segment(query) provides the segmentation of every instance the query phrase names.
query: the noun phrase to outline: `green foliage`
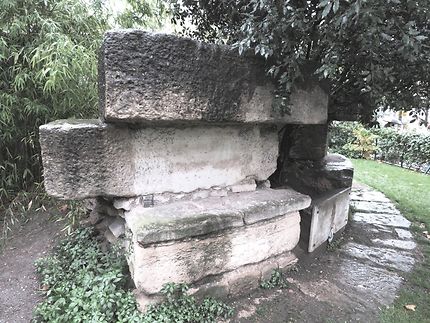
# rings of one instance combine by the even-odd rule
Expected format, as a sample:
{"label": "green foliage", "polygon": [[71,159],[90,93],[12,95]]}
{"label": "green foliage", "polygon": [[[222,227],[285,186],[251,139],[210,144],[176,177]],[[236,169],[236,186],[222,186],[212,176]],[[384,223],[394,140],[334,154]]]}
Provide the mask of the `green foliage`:
{"label": "green foliage", "polygon": [[332,153],[338,153],[346,156],[352,158],[359,158],[361,157],[358,151],[353,150],[349,149],[356,139],[354,135],[354,130],[362,126],[357,122],[334,122],[330,125],[329,132],[329,148]]}
{"label": "green foliage", "polygon": [[286,279],[284,274],[278,269],[274,269],[272,273],[270,278],[266,280],[262,280],[260,283],[260,287],[264,289],[282,288],[286,288],[288,287],[288,283]]}
{"label": "green foliage", "polygon": [[[345,110],[354,105],[360,107],[369,112],[380,104],[389,105],[393,108],[401,108],[415,102],[419,103],[429,97],[430,73],[430,11],[427,0],[399,0],[377,1],[353,0],[349,1],[331,0],[290,1],[268,0],[231,0],[217,1],[171,0],[174,5],[174,20],[185,26],[185,32],[194,37],[214,41],[235,44],[241,53],[249,49],[267,59],[267,72],[278,81],[280,93],[287,98],[294,80],[302,77],[301,66],[308,65],[314,66],[318,75],[331,81],[330,104]],[[190,20],[197,28],[188,28]]]}
{"label": "green foliage", "polygon": [[352,131],[355,139],[352,143],[347,145],[347,149],[358,152],[362,158],[370,159],[372,154],[375,152],[376,148],[375,143],[377,136],[375,135],[369,130],[363,127],[358,127]]}
{"label": "green foliage", "polygon": [[161,291],[166,297],[166,301],[160,305],[150,306],[146,313],[144,322],[215,322],[220,318],[227,318],[231,317],[233,313],[233,309],[229,306],[212,298],[205,298],[199,305],[196,301],[194,297],[187,294],[188,288],[187,284],[179,283],[181,284],[167,283]]}
{"label": "green foliage", "polygon": [[229,306],[210,298],[206,298],[199,305],[192,296],[187,295],[188,287],[184,284],[166,284],[161,291],[166,297],[166,301],[158,305],[149,307],[146,314],[140,313],[137,309],[135,298],[129,289],[126,261],[122,250],[114,247],[105,252],[94,233],[89,229],[81,229],[75,231],[60,243],[52,256],[40,260],[36,263],[37,271],[41,277],[41,288],[46,291],[46,298],[35,310],[36,322],[173,322],[214,322],[221,317],[227,318],[232,315],[232,310]]}
{"label": "green foliage", "polygon": [[112,16],[101,0],[5,0],[0,2],[0,215],[3,207],[7,205],[19,191],[29,189],[35,182],[40,183],[42,177],[38,139],[38,126],[56,119],[96,117],[98,104],[97,79],[98,52],[103,35],[106,30],[115,26],[143,26],[153,28],[158,27],[166,13],[162,4],[155,0],[140,1],[129,0],[128,8],[117,17]]}
{"label": "green foliage", "polygon": [[52,120],[62,118],[95,116],[97,109],[97,52],[102,34],[107,26],[107,15],[95,1],[90,5],[82,0],[24,0],[8,0],[0,2],[0,123],[1,127],[0,138],[0,199],[12,197],[14,193],[22,189],[26,189],[34,182],[41,181],[40,150],[38,143],[38,126]]}
{"label": "green foliage", "polygon": [[125,28],[140,28],[144,27],[147,29],[152,29],[152,30],[160,28],[164,24],[166,23],[166,19],[168,15],[168,9],[166,5],[165,1],[155,0],[148,0],[144,1],[140,0],[127,0],[127,7],[124,12],[120,13],[116,19],[117,23],[121,26]]}
{"label": "green foliage", "polygon": [[364,158],[369,159],[372,153],[377,152],[377,157],[382,160],[392,163],[417,168],[430,163],[430,134],[426,134],[413,132],[400,132],[392,128],[378,128],[366,129],[360,123],[340,122],[336,122],[331,125],[330,130],[330,139],[329,144],[331,152],[339,153],[347,156],[351,158]]}
{"label": "green foliage", "polygon": [[373,131],[378,135],[378,140],[377,144],[381,159],[393,163],[403,165],[405,164],[417,167],[430,163],[430,134],[426,134],[410,132],[399,132],[390,128],[374,129]]}

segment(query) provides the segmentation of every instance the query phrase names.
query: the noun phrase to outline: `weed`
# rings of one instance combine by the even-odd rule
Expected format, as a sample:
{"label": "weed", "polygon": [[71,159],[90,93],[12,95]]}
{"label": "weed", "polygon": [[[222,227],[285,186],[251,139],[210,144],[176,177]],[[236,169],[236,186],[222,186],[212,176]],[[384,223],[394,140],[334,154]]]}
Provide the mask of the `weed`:
{"label": "weed", "polygon": [[328,242],[327,246],[327,250],[331,252],[333,252],[337,250],[341,247],[344,240],[344,234],[342,234],[336,239],[331,240],[333,241]]}
{"label": "weed", "polygon": [[279,269],[275,269],[272,273],[270,278],[267,280],[262,280],[260,283],[260,287],[264,289],[281,288],[286,288],[288,287],[288,283],[284,275]]}

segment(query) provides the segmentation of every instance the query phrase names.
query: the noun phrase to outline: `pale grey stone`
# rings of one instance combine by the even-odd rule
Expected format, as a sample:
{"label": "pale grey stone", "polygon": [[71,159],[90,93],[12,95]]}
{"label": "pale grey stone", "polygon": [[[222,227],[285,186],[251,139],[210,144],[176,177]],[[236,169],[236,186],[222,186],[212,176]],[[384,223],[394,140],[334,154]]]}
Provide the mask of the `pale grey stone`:
{"label": "pale grey stone", "polygon": [[165,283],[172,281],[190,283],[198,282],[208,277],[238,270],[243,266],[261,262],[271,257],[291,251],[298,244],[300,233],[300,217],[298,211],[253,225],[224,230],[215,235],[206,235],[198,238],[168,243],[158,244],[145,247],[135,239],[134,234],[131,245],[133,251],[129,256],[129,261],[132,277],[138,290],[148,295],[157,293]]}
{"label": "pale grey stone", "polygon": [[389,203],[390,201],[383,193],[375,191],[359,190],[354,190],[351,194],[351,200],[356,201],[367,201],[385,203]]}
{"label": "pale grey stone", "polygon": [[273,126],[258,126],[252,125],[212,127],[197,126],[188,128],[128,128],[104,124],[96,120],[64,120],[50,123],[40,127],[40,137],[46,190],[51,195],[65,199],[75,199],[99,196],[127,197],[166,192],[191,192],[197,189],[208,189],[215,185],[224,186],[232,185],[248,177],[253,177],[258,180],[266,180],[275,170],[278,151],[278,135],[277,128]]}
{"label": "pale grey stone", "polygon": [[385,239],[372,239],[372,243],[383,246],[406,250],[412,250],[416,248],[416,243],[413,241],[409,240],[405,241],[406,240],[389,239],[383,240]]}
{"label": "pale grey stone", "polygon": [[413,237],[412,233],[408,230],[397,228],[395,228],[395,233],[396,231],[397,235],[400,239],[407,240],[413,239]]}
{"label": "pale grey stone", "polygon": [[236,184],[229,187],[233,193],[244,192],[255,191],[257,186],[255,180],[253,179],[248,179],[241,181],[242,182]]}
{"label": "pale grey stone", "polygon": [[411,224],[410,221],[403,217],[402,215],[398,214],[368,213],[356,212],[353,216],[355,222],[363,222],[369,224],[383,226],[395,227],[404,228],[409,228]]}
{"label": "pale grey stone", "polygon": [[125,220],[122,218],[118,218],[109,225],[109,229],[113,235],[117,238],[121,237],[125,232]]}
{"label": "pale grey stone", "polygon": [[121,209],[127,211],[128,211],[139,203],[139,199],[133,198],[115,198],[113,201],[113,206],[117,209]]}
{"label": "pale grey stone", "polygon": [[226,46],[205,43],[172,35],[151,33],[140,30],[123,30],[121,31],[109,31],[105,35],[100,56],[99,71],[100,105],[103,118],[109,122],[123,122],[159,124],[174,123],[224,122],[231,123],[278,123],[323,124],[327,123],[328,96],[313,76],[303,84],[297,84],[290,97],[289,111],[281,107],[274,94],[275,86],[265,73],[264,60],[250,55],[240,56],[237,50]]}
{"label": "pale grey stone", "polygon": [[385,203],[381,203],[373,201],[372,201],[355,200],[350,203],[354,208],[355,211],[365,213],[379,213],[388,214],[399,215],[400,213],[391,202]]}
{"label": "pale grey stone", "polygon": [[383,267],[395,269],[401,271],[407,272],[412,270],[415,260],[412,254],[408,252],[387,248],[375,247],[371,247],[355,243],[348,242],[341,250],[341,251],[355,258],[369,261]]}
{"label": "pale grey stone", "polygon": [[325,242],[332,238],[334,234],[344,228],[348,221],[349,206],[350,196],[349,198],[350,190],[348,187],[347,189],[335,190],[322,195],[312,200],[311,207],[306,211],[310,213],[311,217],[309,239],[308,252],[312,252]]}
{"label": "pale grey stone", "polygon": [[186,200],[158,206],[151,208],[137,207],[125,213],[126,222],[134,237],[141,245],[145,245],[205,235],[227,229],[266,220],[303,209],[310,205],[310,198],[293,190],[283,189],[276,190],[266,189],[252,192],[235,193],[225,197],[213,197],[192,201]]}

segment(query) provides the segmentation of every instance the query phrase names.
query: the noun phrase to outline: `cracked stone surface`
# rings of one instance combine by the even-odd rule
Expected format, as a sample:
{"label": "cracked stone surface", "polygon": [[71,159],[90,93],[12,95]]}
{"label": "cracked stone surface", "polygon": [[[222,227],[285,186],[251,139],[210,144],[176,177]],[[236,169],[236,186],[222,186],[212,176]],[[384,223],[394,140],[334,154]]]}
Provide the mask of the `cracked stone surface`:
{"label": "cracked stone surface", "polygon": [[232,321],[239,322],[378,322],[379,311],[394,301],[406,273],[412,270],[416,260],[415,250],[416,244],[409,229],[411,223],[401,215],[392,202],[383,194],[361,184],[354,184],[351,195],[351,203],[354,213],[337,249],[330,252],[324,250],[318,255],[311,254],[300,261],[296,271],[286,272],[289,288],[282,290],[258,291],[246,299],[240,299],[235,302],[236,316]]}

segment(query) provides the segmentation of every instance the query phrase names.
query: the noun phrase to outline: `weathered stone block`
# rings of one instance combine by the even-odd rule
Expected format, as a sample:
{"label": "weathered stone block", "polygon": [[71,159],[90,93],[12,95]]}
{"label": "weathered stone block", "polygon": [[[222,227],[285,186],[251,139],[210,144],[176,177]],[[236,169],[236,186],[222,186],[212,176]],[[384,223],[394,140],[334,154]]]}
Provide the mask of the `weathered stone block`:
{"label": "weathered stone block", "polygon": [[280,182],[285,183],[300,192],[309,195],[314,196],[337,189],[346,188],[351,187],[353,178],[353,165],[349,159],[339,154],[330,154],[320,160],[315,161],[311,160],[290,160],[284,165],[280,174]]}
{"label": "weathered stone block", "polygon": [[256,263],[291,250],[297,245],[300,233],[300,217],[297,211],[270,220],[224,231],[219,233],[198,238],[170,243],[154,245],[147,247],[142,247],[137,240],[132,239],[131,246],[133,251],[129,257],[130,270],[134,281],[138,290],[148,295],[157,293],[165,283],[173,281],[178,282],[194,283],[204,278],[235,270],[248,264]]}
{"label": "weathered stone block", "polygon": [[127,225],[131,231],[135,240],[142,246],[147,246],[151,244],[201,236],[228,229],[262,221],[307,208],[311,202],[309,197],[289,189],[274,190],[270,189],[264,189],[251,192],[236,193],[225,197],[212,197],[196,201],[180,201],[151,208],[146,208],[142,206],[136,207],[125,213]]}
{"label": "weathered stone block", "polygon": [[244,125],[239,127],[225,126],[195,126],[187,128],[128,128],[106,124],[96,120],[61,120],[40,127],[40,139],[44,169],[45,186],[48,193],[56,197],[71,199],[105,196],[124,197],[166,192],[190,192],[200,188],[207,189],[215,185],[224,186],[232,185],[246,178],[267,179],[276,168],[276,161],[278,150],[278,135],[276,126],[266,126]]}
{"label": "weathered stone block", "polygon": [[348,219],[350,195],[350,190],[348,187],[347,189],[332,191],[312,200],[312,204],[308,211],[311,218],[308,252],[311,252],[330,239],[347,224]]}
{"label": "weathered stone block", "polygon": [[328,142],[327,143],[328,128],[326,124],[322,125],[305,125],[287,126],[285,136],[288,136],[286,151],[288,151],[288,158],[292,159],[307,160],[319,160],[324,158],[327,154]]}
{"label": "weathered stone block", "polygon": [[328,96],[318,83],[308,82],[304,85],[297,85],[290,98],[290,113],[284,112],[274,100],[274,85],[265,75],[264,60],[249,55],[240,57],[237,50],[226,46],[205,43],[173,35],[149,33],[141,30],[123,30],[106,32],[100,56],[99,72],[100,106],[103,118],[108,122],[123,122],[160,124],[167,123],[197,123],[201,122],[260,123],[324,124],[327,120],[327,112]]}

